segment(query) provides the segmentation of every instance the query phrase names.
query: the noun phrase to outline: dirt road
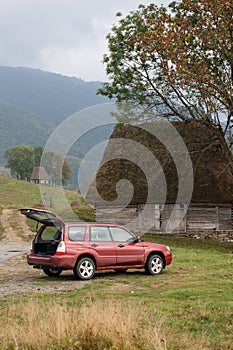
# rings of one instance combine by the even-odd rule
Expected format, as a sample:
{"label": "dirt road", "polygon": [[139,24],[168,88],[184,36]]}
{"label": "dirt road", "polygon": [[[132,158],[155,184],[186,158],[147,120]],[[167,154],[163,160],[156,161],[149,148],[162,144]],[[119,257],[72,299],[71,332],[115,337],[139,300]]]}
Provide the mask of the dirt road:
{"label": "dirt road", "polygon": [[3,209],[0,219],[1,224],[4,230],[2,235],[0,238],[0,264],[19,255],[22,255],[30,250],[30,242],[33,234],[30,230],[26,222],[26,217],[22,216],[16,209],[5,208],[7,209]]}
{"label": "dirt road", "polygon": [[61,293],[75,290],[91,282],[83,282],[75,279],[72,271],[63,272],[61,276],[54,278],[50,278],[44,274],[42,270],[36,270],[27,264],[26,259],[26,254],[30,248],[30,242],[33,236],[26,222],[26,218],[15,210],[7,208],[2,211],[0,219],[2,225],[4,229],[3,234],[0,238],[0,299],[11,299],[18,295],[23,295],[26,293]]}

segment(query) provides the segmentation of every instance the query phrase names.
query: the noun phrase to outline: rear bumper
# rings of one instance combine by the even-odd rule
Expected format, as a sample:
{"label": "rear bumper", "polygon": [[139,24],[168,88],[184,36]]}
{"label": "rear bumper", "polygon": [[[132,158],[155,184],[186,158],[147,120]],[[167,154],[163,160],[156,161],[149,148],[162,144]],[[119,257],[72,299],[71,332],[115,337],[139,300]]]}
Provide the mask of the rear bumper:
{"label": "rear bumper", "polygon": [[44,256],[36,255],[32,254],[28,254],[27,257],[27,263],[37,268],[56,268],[58,267],[64,269],[73,269],[75,265],[75,261],[74,257],[70,257],[66,255],[62,255]]}

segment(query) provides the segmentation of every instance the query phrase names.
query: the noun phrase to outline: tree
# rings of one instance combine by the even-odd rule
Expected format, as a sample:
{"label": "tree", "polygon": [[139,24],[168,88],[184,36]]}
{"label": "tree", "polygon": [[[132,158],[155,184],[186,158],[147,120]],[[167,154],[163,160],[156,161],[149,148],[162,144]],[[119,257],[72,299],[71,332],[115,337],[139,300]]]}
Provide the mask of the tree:
{"label": "tree", "polygon": [[228,132],[232,126],[233,111],[233,3],[228,0],[182,0],[172,2],[167,8],[153,4],[146,6],[140,5],[136,11],[131,11],[129,15],[120,19],[118,25],[113,26],[112,31],[107,36],[109,51],[103,59],[110,82],[105,84],[99,89],[99,93],[110,98],[116,98],[117,102],[127,101],[132,103],[136,106],[145,106],[153,110],[153,115],[173,119],[184,120],[191,119],[198,120],[207,119],[222,128],[222,119],[225,119],[224,133]]}
{"label": "tree", "polygon": [[64,185],[66,185],[71,175],[71,171],[70,164],[68,163],[63,155],[48,151],[44,153],[42,158],[41,165],[44,166],[53,184],[57,186]]}
{"label": "tree", "polygon": [[64,159],[62,170],[62,183],[63,185],[67,185],[69,178],[70,180],[71,174],[71,168],[70,164],[65,160],[67,159]]}
{"label": "tree", "polygon": [[22,180],[28,179],[30,176],[32,172],[34,164],[34,153],[32,148],[28,146],[22,145],[18,146],[15,146],[6,150],[5,153],[5,157],[7,160],[6,168],[7,167],[11,170],[11,174],[21,179]]}
{"label": "tree", "polygon": [[43,148],[39,146],[35,147],[34,149],[29,146],[21,145],[19,146],[15,146],[11,148],[6,150],[5,155],[7,162],[6,167],[10,168],[11,174],[23,180],[30,178],[32,171],[34,166],[44,166],[54,185],[66,185],[71,175],[71,168],[69,163],[68,163],[63,155],[52,152],[45,152],[43,155]]}
{"label": "tree", "polygon": [[42,156],[43,152],[43,148],[41,146],[37,146],[35,147],[34,148],[34,165],[36,166],[40,166]]}

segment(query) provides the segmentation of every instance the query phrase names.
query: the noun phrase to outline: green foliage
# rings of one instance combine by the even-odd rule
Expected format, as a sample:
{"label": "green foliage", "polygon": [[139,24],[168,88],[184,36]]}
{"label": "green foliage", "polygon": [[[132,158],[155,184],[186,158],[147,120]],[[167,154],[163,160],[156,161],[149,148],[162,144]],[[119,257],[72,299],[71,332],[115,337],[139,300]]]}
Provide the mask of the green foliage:
{"label": "green foliage", "polygon": [[11,174],[22,179],[28,179],[30,176],[32,172],[34,164],[34,153],[31,147],[23,145],[19,146],[15,146],[5,151],[5,158],[7,159],[7,163],[6,167],[7,167],[11,170]]}
{"label": "green foliage", "polygon": [[71,175],[71,169],[70,165],[67,161],[63,155],[52,152],[45,152],[43,155],[43,147],[38,146],[33,149],[29,146],[20,145],[22,146],[16,146],[9,149],[5,151],[5,157],[8,161],[6,167],[10,168],[12,175],[21,179],[30,178],[31,173],[34,166],[44,166],[48,174],[53,185],[66,185]]}
{"label": "green foliage", "polygon": [[118,102],[126,101],[132,103],[134,109],[141,105],[154,111],[149,118],[164,117],[182,120],[193,119],[208,119],[221,126],[220,118],[225,114],[226,122],[225,132],[230,129],[233,112],[232,92],[233,88],[233,56],[232,52],[233,40],[233,26],[232,22],[233,10],[232,4],[226,0],[215,1],[203,0],[183,0],[171,2],[169,12],[165,7],[152,4],[146,6],[141,4],[136,11],[131,11],[129,15],[124,18],[120,18],[118,24],[114,25],[107,37],[109,53],[104,55],[103,61],[106,65],[106,72],[110,81],[106,83],[99,89],[99,93],[110,98],[116,98]]}
{"label": "green foliage", "polygon": [[37,146],[35,147],[34,148],[34,165],[36,166],[40,166],[42,156],[43,152],[43,148],[41,146]]}
{"label": "green foliage", "polygon": [[41,160],[41,166],[44,166],[48,174],[53,185],[66,185],[68,180],[70,179],[71,173],[71,169],[70,165],[67,161],[63,155],[52,152],[45,152]]}
{"label": "green foliage", "polygon": [[93,207],[90,206],[85,204],[81,204],[80,206],[73,208],[74,213],[83,221],[90,222],[94,222],[95,220],[94,210]]}

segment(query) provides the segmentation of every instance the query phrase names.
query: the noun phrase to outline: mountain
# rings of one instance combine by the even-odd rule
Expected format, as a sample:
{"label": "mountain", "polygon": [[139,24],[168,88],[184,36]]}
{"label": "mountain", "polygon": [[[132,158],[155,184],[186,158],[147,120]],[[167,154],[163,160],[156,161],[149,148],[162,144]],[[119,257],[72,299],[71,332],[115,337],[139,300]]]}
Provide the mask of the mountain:
{"label": "mountain", "polygon": [[101,83],[102,82],[86,82],[80,79],[73,77],[68,77],[58,74],[43,71],[35,69],[18,67],[18,68],[0,66],[0,104],[13,105],[37,114],[39,116],[47,117],[51,121],[53,121],[57,124],[63,120],[68,116],[80,110],[89,106],[101,103],[106,102],[106,98],[95,94]]}
{"label": "mountain", "polygon": [[4,105],[0,104],[0,122],[1,138],[0,159],[0,163],[4,164],[3,159],[4,152],[7,148],[12,147],[16,145],[25,144],[32,146],[40,145],[44,145],[46,140],[49,136],[54,127],[53,123],[37,114],[20,108],[13,105]]}
{"label": "mountain", "polygon": [[[36,69],[17,67],[18,68],[0,66],[0,121],[1,135],[0,164],[5,164],[4,153],[6,149],[15,145],[25,144],[33,147],[39,145],[43,147],[52,131],[66,118],[76,112],[84,108],[109,101],[106,98],[96,94],[97,89],[101,86],[101,82],[96,81],[90,82],[86,82],[78,78],[65,76]],[[79,150],[82,152],[86,150]]]}
{"label": "mountain", "polygon": [[[22,144],[32,146],[30,147],[40,146],[44,147],[49,137],[53,131],[61,122],[74,113],[91,106],[103,103],[109,102],[107,98],[96,94],[97,90],[102,83],[98,81],[86,82],[81,79],[73,77],[69,77],[36,69],[17,67],[6,67],[0,66],[0,128],[1,132],[0,161],[0,165],[5,165],[6,161],[4,157],[5,150],[13,146]],[[71,181],[71,188],[77,188],[77,173],[80,162],[84,155],[93,147],[100,142],[108,138],[112,131],[113,125],[94,130],[83,136],[73,145],[69,153],[68,161],[70,161],[73,172]]]}

